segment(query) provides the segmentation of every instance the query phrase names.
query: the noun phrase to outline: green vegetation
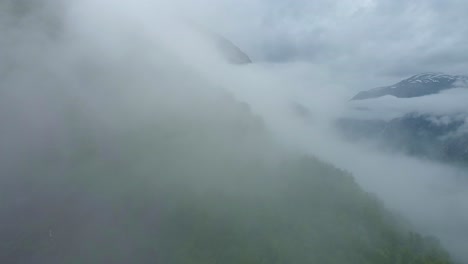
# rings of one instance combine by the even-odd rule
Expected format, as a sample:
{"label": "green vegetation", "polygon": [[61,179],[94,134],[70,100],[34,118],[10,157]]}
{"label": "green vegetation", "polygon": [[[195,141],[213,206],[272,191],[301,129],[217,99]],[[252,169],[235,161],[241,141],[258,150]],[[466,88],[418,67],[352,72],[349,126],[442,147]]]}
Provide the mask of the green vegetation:
{"label": "green vegetation", "polygon": [[[191,195],[179,199],[171,209],[167,212],[161,225],[165,256],[172,263],[450,263],[448,256],[433,240],[424,238],[417,234],[403,230],[375,198],[359,189],[350,176],[342,172],[310,158],[282,163],[277,176],[281,176],[276,183],[271,185],[272,190],[263,190],[262,194],[246,192],[240,195],[209,191],[201,195]],[[247,189],[255,189],[250,185]],[[262,189],[264,185],[256,187]]]}
{"label": "green vegetation", "polygon": [[[392,216],[374,196],[361,190],[349,174],[313,158],[275,148],[266,135],[261,122],[233,104],[233,109],[227,104],[223,114],[205,115],[197,123],[189,122],[180,115],[165,121],[156,117],[157,123],[118,132],[108,137],[105,145],[94,134],[74,128],[81,135],[76,138],[76,151],[65,161],[67,170],[60,173],[53,158],[39,162],[36,172],[42,171],[35,184],[45,187],[33,200],[34,207],[42,207],[46,212],[25,222],[27,229],[8,243],[9,260],[44,258],[52,263],[161,263],[184,264],[331,263],[390,263],[433,264],[452,263],[448,255],[438,244],[436,240],[411,232]],[[49,228],[53,233],[47,237]]]}

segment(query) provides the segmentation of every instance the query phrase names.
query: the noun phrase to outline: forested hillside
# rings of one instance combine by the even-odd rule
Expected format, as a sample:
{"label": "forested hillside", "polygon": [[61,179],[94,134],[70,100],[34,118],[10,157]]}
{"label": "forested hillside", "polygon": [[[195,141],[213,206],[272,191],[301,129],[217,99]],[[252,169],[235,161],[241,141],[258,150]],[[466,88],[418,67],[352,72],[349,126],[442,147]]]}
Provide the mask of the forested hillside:
{"label": "forested hillside", "polygon": [[0,229],[2,240],[0,259],[5,263],[267,263],[451,263],[448,257],[434,239],[427,239],[406,229],[390,214],[374,196],[361,190],[350,175],[311,157],[285,151],[274,145],[260,119],[254,117],[244,105],[222,96],[212,107],[198,107],[196,116],[178,113],[156,115],[148,124],[135,124],[130,128],[122,128],[104,136],[89,129],[89,120],[76,118],[73,123],[81,125],[68,133],[74,136],[70,143],[74,150],[65,158],[57,149],[45,149],[41,156],[23,163],[11,172],[9,184],[2,184],[2,225]]}

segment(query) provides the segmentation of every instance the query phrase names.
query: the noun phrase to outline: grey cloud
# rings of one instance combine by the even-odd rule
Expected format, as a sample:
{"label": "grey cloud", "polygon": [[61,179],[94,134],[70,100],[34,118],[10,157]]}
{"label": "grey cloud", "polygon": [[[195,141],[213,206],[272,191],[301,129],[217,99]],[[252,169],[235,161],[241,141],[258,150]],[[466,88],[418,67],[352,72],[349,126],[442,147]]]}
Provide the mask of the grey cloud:
{"label": "grey cloud", "polygon": [[239,22],[241,26],[235,28],[223,25],[215,25],[222,31],[226,31],[228,35],[236,40],[253,57],[259,60],[282,62],[291,61],[307,61],[328,65],[334,69],[351,71],[357,74],[371,74],[391,77],[396,79],[427,71],[443,71],[454,74],[467,72],[468,62],[466,44],[468,40],[468,18],[465,13],[468,8],[468,2],[455,0],[441,1],[391,1],[387,0],[349,1],[340,0],[330,1],[266,1],[258,0],[243,4],[249,11],[233,11],[226,17],[241,15],[247,19]]}

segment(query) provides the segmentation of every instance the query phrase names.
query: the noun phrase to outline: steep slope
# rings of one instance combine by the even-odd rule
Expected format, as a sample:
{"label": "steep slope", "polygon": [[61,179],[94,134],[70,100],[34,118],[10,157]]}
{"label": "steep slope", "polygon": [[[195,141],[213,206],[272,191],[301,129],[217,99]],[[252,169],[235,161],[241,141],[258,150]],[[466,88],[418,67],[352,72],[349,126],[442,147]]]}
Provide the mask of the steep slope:
{"label": "steep slope", "polygon": [[[3,178],[1,207],[4,215],[0,229],[2,240],[0,260],[5,263],[225,263],[433,263],[451,263],[448,257],[435,240],[410,232],[389,213],[376,198],[360,189],[349,174],[309,157],[283,150],[273,143],[261,121],[253,116],[245,106],[221,94],[212,98],[199,97],[190,101],[192,112],[158,106],[150,122],[139,123],[136,115],[121,116],[119,124],[95,130],[92,116],[73,111],[75,118],[67,134],[73,136],[71,153],[64,157],[60,148],[44,149],[39,157],[33,157],[10,170],[11,177]],[[187,103],[181,98],[171,98],[174,103]]]}
{"label": "steep slope", "polygon": [[247,64],[252,63],[252,61],[248,55],[237,46],[234,44],[229,40],[222,36],[214,33],[212,37],[216,44],[216,45],[229,62],[235,64]]}
{"label": "steep slope", "polygon": [[190,28],[203,36],[213,43],[216,49],[226,61],[232,64],[239,64],[239,65],[252,63],[252,61],[248,54],[236,45],[230,40],[220,34],[208,29],[208,28],[192,21],[187,23]]}

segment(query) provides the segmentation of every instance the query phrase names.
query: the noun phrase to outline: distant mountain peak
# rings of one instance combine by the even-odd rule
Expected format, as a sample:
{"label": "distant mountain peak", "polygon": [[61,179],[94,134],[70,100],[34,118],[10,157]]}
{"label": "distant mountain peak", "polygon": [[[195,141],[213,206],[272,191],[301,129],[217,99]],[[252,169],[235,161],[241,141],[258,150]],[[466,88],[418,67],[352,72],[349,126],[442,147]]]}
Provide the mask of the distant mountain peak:
{"label": "distant mountain peak", "polygon": [[229,62],[233,64],[247,64],[252,63],[252,61],[248,55],[232,42],[226,38],[220,35],[213,35],[213,39],[215,40],[217,48],[218,48],[223,55],[228,61]]}
{"label": "distant mountain peak", "polygon": [[438,72],[425,72],[427,73],[422,73],[403,80],[393,85],[375,88],[370,90],[361,92],[352,98],[352,100],[359,100],[376,98],[388,95],[394,96],[398,98],[405,98],[418,97],[438,93],[443,90],[457,88],[459,83],[463,83],[468,84],[468,76],[462,75],[451,75]]}

